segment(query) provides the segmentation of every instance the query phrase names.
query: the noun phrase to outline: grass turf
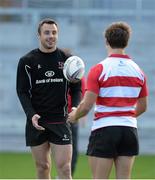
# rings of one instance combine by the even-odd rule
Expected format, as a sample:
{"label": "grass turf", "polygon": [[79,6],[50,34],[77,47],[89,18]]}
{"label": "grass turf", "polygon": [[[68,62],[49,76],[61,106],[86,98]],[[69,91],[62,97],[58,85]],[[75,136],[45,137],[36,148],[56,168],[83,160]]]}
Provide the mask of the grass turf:
{"label": "grass turf", "polygon": [[[0,156],[0,179],[34,179],[35,177],[35,169],[31,154],[29,153],[8,153],[4,152],[3,154],[1,151]],[[144,155],[146,156],[138,156],[135,161],[134,168],[133,166],[132,178],[135,179],[155,179],[155,155],[148,156]],[[91,174],[90,169],[88,163],[87,156],[80,153],[79,157],[76,170],[74,177],[76,179],[91,179]],[[52,170],[52,178],[56,177],[56,173],[55,166]],[[114,169],[113,168],[110,178],[114,178],[115,177],[114,173]]]}

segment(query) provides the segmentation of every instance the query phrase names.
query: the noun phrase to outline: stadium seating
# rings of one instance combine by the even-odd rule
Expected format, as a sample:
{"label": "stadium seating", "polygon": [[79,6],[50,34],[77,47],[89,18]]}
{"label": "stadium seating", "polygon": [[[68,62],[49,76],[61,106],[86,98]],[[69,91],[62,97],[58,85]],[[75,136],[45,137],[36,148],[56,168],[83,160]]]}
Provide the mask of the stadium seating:
{"label": "stadium seating", "polygon": [[[155,133],[151,133],[155,130],[154,116],[155,102],[155,83],[151,83],[155,74],[154,58],[155,56],[155,43],[154,39],[155,35],[155,20],[154,22],[155,14],[153,8],[155,8],[155,0],[144,0],[140,1],[136,0],[117,0],[117,4],[115,0],[105,1],[107,0],[71,0],[29,0],[25,1],[13,0],[2,0],[0,3],[0,80],[0,129],[0,150],[11,149],[11,145],[9,147],[5,138],[9,139],[11,143],[11,138],[19,138],[19,142],[23,140],[24,135],[25,117],[16,95],[15,85],[16,79],[16,69],[19,58],[31,49],[38,46],[37,37],[36,26],[39,20],[45,17],[52,17],[58,21],[60,28],[59,46],[69,48],[84,59],[87,65],[86,68],[86,74],[91,66],[106,57],[106,52],[104,46],[104,42],[102,32],[108,24],[114,21],[126,21],[131,24],[133,31],[131,40],[127,52],[144,70],[148,78],[149,89],[150,95],[148,112],[143,115],[138,121],[139,128],[142,147],[141,151],[144,153],[155,153]],[[80,150],[83,151],[86,149],[87,141],[90,129],[92,114],[88,115],[88,124],[86,129],[82,128],[80,130]],[[24,143],[20,149],[25,149]],[[18,149],[18,145],[12,148]]]}

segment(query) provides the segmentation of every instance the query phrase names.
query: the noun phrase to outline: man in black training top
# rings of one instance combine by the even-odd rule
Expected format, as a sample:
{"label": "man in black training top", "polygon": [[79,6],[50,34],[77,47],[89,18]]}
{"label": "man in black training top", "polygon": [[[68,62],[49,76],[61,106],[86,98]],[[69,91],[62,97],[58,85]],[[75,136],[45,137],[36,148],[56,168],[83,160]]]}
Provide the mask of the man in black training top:
{"label": "man in black training top", "polygon": [[72,147],[71,132],[69,124],[66,121],[68,112],[67,93],[69,88],[71,93],[72,99],[72,107],[77,106],[80,100],[81,94],[81,82],[74,84],[68,83],[64,77],[63,72],[63,65],[67,58],[71,55],[60,49],[56,46],[58,38],[58,25],[54,20],[50,19],[44,19],[39,23],[38,30],[39,44],[39,48],[31,51],[20,59],[18,66],[17,75],[17,93],[23,108],[25,112],[27,117],[26,128],[26,145],[31,147],[31,151],[35,162],[37,173],[37,179],[50,179],[50,173],[51,163],[50,154],[52,151],[53,158],[55,161],[58,175],[60,179],[71,179],[71,169]]}

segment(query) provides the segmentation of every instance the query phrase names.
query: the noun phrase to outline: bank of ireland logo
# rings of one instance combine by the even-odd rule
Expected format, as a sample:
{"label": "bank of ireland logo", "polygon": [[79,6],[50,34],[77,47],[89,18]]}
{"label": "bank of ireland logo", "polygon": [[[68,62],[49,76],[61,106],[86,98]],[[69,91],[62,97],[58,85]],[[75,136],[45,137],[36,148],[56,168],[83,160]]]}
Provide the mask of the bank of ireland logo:
{"label": "bank of ireland logo", "polygon": [[55,74],[55,72],[53,71],[46,71],[45,74],[46,77],[53,77]]}

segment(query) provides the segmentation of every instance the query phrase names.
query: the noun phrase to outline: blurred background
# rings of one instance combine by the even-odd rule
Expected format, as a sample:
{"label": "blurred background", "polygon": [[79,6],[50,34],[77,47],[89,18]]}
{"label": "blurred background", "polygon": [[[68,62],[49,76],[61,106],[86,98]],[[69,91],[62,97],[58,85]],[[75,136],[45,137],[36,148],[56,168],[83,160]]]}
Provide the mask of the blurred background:
{"label": "blurred background", "polygon": [[[16,71],[19,58],[32,49],[38,47],[37,32],[37,25],[40,20],[46,17],[54,18],[58,22],[60,31],[58,46],[62,48],[67,48],[71,49],[73,53],[79,56],[85,61],[86,67],[86,76],[91,66],[99,62],[107,56],[104,44],[103,31],[109,24],[115,21],[125,21],[130,24],[133,30],[129,45],[126,51],[144,71],[148,77],[149,93],[150,93],[148,110],[145,114],[138,118],[138,123],[140,142],[140,154],[155,154],[155,124],[154,120],[155,114],[155,81],[155,64],[155,1],[153,0],[0,0],[0,151],[17,152],[29,151],[29,149],[25,147],[25,140],[24,136],[25,128],[25,115],[17,98],[16,91]],[[92,120],[92,111],[87,118],[86,126],[81,126],[79,130],[79,148],[80,152],[85,152],[87,146]]]}

